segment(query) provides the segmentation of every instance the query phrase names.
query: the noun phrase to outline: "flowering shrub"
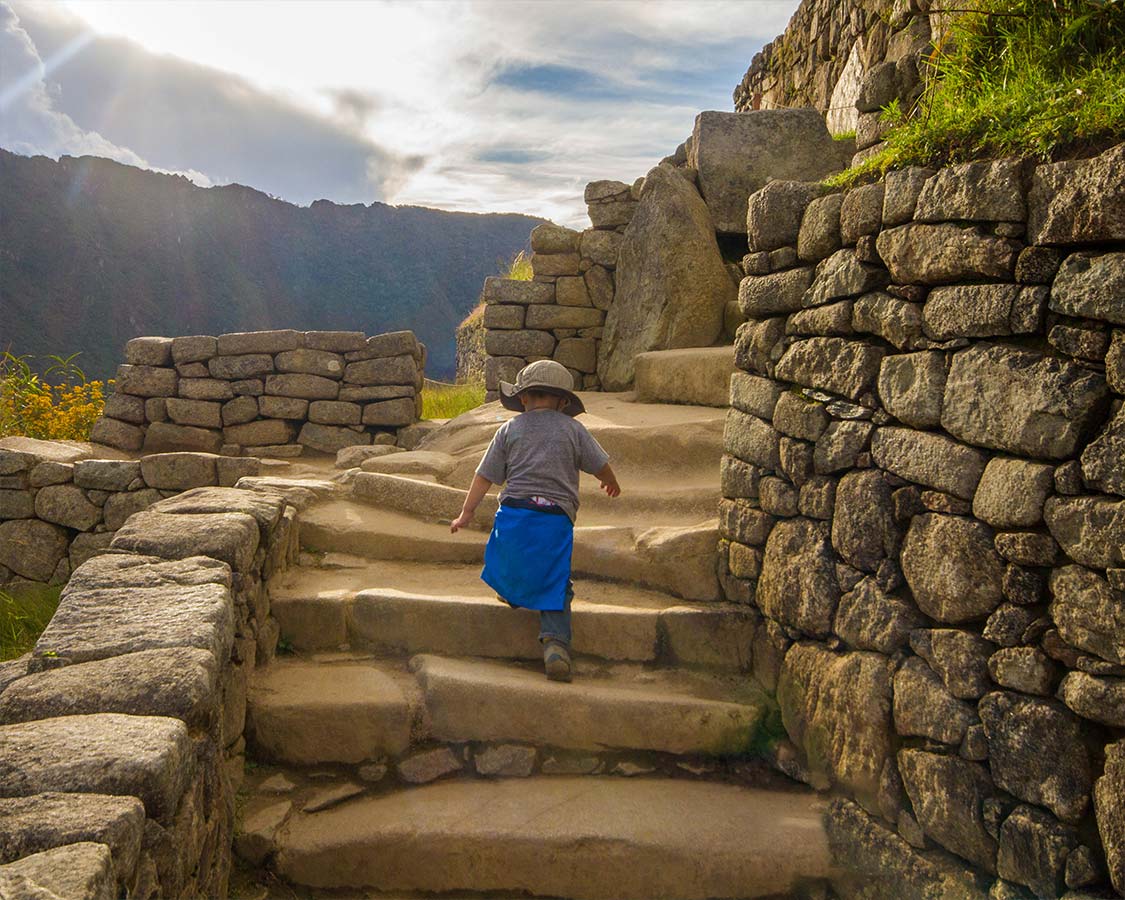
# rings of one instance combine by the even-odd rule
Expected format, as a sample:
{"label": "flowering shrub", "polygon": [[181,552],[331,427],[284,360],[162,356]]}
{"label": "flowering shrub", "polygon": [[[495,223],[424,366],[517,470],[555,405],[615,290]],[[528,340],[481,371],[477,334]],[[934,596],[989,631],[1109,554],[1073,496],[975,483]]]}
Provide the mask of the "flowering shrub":
{"label": "flowering shrub", "polygon": [[84,373],[73,361],[78,354],[67,357],[49,356],[53,363],[41,376],[32,371],[27,362],[28,357],[18,357],[5,351],[0,358],[0,437],[15,435],[47,440],[88,440],[92,426],[104,409],[104,390],[114,382],[87,381]]}

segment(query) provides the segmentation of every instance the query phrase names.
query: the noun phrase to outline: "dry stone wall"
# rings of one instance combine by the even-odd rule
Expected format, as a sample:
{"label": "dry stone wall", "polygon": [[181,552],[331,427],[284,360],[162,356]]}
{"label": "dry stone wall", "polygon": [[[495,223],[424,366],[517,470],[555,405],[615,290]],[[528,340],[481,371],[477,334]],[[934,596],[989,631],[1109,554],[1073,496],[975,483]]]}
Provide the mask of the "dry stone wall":
{"label": "dry stone wall", "polygon": [[131,516],[117,532],[107,551],[77,566],[64,590],[57,611],[30,656],[0,665],[0,895],[20,897],[221,897],[227,894],[236,794],[242,779],[247,680],[251,672],[274,655],[279,628],[271,613],[267,579],[294,561],[299,547],[296,509],[278,494],[207,486],[180,493]]}
{"label": "dry stone wall", "polygon": [[300,455],[305,449],[332,454],[345,447],[372,443],[376,435],[413,424],[420,415],[426,349],[409,330],[367,337],[361,332],[303,332],[285,330],[208,336],[142,337],[129,341],[125,348],[126,364],[118,368],[115,393],[107,398],[104,416],[96,422],[90,440],[125,450],[154,452],[181,450],[280,457]]}
{"label": "dry stone wall", "polygon": [[232,458],[204,453],[180,452],[146,455],[138,460],[94,459],[90,448],[59,443],[13,439],[21,449],[0,449],[0,585],[21,581],[64,585],[74,570],[91,557],[109,547],[116,533],[132,515],[185,490],[206,486],[234,486],[242,477],[259,475],[260,459],[248,457]]}
{"label": "dry stone wall", "polygon": [[852,868],[871,896],[1095,896],[1109,889],[1125,895],[1125,307],[1125,144],[1092,159],[1043,165],[1011,159],[889,173],[883,181],[832,195],[811,184],[773,182],[749,198],[749,250],[738,299],[747,322],[739,327],[722,472],[721,577],[728,599],[754,606],[763,614],[753,653],[755,677],[777,696],[787,736],[778,759],[795,776],[839,795],[829,819],[837,857]]}
{"label": "dry stone wall", "polygon": [[920,96],[928,57],[948,26],[949,13],[940,12],[938,3],[919,0],[804,0],[792,17],[784,33],[755,55],[750,67],[734,92],[735,110],[813,107],[823,113],[833,134],[856,131],[859,152],[877,143],[882,129],[878,111],[897,97],[905,110]]}
{"label": "dry stone wall", "polygon": [[578,390],[597,390],[601,387],[597,361],[607,312],[614,300],[614,276],[622,233],[636,210],[639,187],[613,181],[597,181],[587,185],[585,196],[592,227],[581,232],[548,223],[536,227],[531,234],[533,280],[529,281],[491,277],[484,284],[485,372],[487,400],[497,399],[500,380],[511,381],[525,364],[541,359],[554,359],[569,368]]}

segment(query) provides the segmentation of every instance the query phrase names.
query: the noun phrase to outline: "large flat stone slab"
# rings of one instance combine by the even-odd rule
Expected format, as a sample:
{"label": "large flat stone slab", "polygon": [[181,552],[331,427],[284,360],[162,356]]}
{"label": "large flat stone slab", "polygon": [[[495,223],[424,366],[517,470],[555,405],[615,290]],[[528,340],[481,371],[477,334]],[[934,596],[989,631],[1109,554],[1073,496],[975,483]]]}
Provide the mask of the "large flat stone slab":
{"label": "large flat stone slab", "polygon": [[170,561],[159,557],[127,553],[102,554],[85,562],[72,573],[63,594],[101,588],[145,588],[198,586],[211,584],[229,588],[232,582],[230,567],[221,561],[203,556],[196,556]]}
{"label": "large flat stone slab", "polygon": [[199,487],[161,501],[150,508],[153,513],[185,514],[241,513],[251,516],[257,521],[264,541],[280,519],[286,504],[284,499],[279,495],[244,490],[230,487]]}
{"label": "large flat stone slab", "polygon": [[0,796],[16,797],[51,791],[97,793],[137,797],[144,803],[147,816],[162,820],[172,818],[194,770],[194,751],[186,726],[178,720],[159,717],[145,717],[111,714],[72,716],[0,726]]}
{"label": "large flat stone slab", "polygon": [[308,765],[333,762],[356,763],[402,753],[410,746],[413,712],[418,702],[410,676],[370,664],[341,663],[329,665],[285,660],[255,674],[247,708],[247,741],[258,759]]}
{"label": "large flat stone slab", "polygon": [[447,741],[516,741],[574,749],[598,750],[610,748],[724,755],[746,752],[755,734],[764,709],[758,701],[736,702],[712,699],[691,693],[686,685],[655,679],[631,679],[625,674],[610,678],[586,678],[573,685],[547,681],[541,672],[487,662],[473,662],[421,655],[412,662],[424,691],[434,737]]}
{"label": "large flat stone slab", "polygon": [[635,389],[639,400],[651,403],[670,403],[722,407],[729,406],[730,380],[735,370],[733,346],[652,351],[634,356],[635,376]]}
{"label": "large flat stone slab", "polygon": [[708,898],[743,898],[788,893],[799,877],[820,878],[828,874],[828,854],[819,801],[807,794],[779,793],[678,780],[545,777],[494,781],[448,782],[353,802],[314,816],[295,817],[282,837],[276,866],[284,878],[317,888],[358,888],[375,885],[384,890],[513,892],[594,900],[704,900]]}
{"label": "large flat stone slab", "polygon": [[11,900],[51,900],[58,897],[67,900],[113,900],[117,895],[117,883],[109,850],[105,845],[88,842],[48,850],[0,867],[0,895]]}
{"label": "large flat stone slab", "polygon": [[[454,520],[459,515],[467,492],[454,487],[419,480],[405,476],[364,471],[356,475],[353,484],[354,495],[362,500],[384,508],[432,519]],[[489,530],[499,504],[496,495],[485,495],[477,509],[473,525]]]}
{"label": "large flat stone slab", "polygon": [[203,514],[176,514],[155,512],[147,510],[131,517],[117,533],[111,545],[111,549],[161,557],[165,559],[181,559],[198,555],[208,556],[225,562],[238,572],[248,572],[259,544],[260,534],[256,519],[245,513],[231,512]]}

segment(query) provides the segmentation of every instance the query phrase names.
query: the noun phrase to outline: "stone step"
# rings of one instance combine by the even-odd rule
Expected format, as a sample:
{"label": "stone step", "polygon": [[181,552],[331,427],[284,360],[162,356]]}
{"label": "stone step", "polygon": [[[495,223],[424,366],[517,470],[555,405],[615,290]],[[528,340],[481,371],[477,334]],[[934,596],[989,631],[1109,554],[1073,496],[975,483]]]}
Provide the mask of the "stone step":
{"label": "stone step", "polygon": [[256,759],[306,765],[329,763],[358,763],[385,755],[400,756],[410,748],[424,701],[415,679],[401,666],[375,666],[368,662],[329,662],[279,659],[268,667],[256,669],[250,684],[245,732],[249,751]]}
{"label": "stone step", "polygon": [[512,742],[565,750],[626,750],[696,756],[735,756],[751,752],[766,709],[766,702],[744,677],[648,670],[624,664],[593,664],[577,659],[574,684],[548,682],[539,664],[530,666],[420,655],[411,660],[412,678],[402,662],[361,658],[354,654],[280,660],[255,672],[248,695],[246,732],[249,752],[260,761],[305,765],[361,762],[383,758],[399,759],[428,743]]}
{"label": "stone step", "polygon": [[[580,526],[576,528],[572,568],[575,574],[615,580],[662,591],[687,600],[712,601],[720,598],[716,570],[718,531],[713,521],[690,525],[643,528],[628,526]],[[312,506],[301,515],[301,539],[303,548],[320,553],[337,552],[384,560],[411,560],[435,563],[481,563],[487,534],[477,529],[465,529],[451,535],[447,526],[393,511],[348,501],[333,501]]]}
{"label": "stone step", "polygon": [[[398,564],[415,570],[397,579],[376,563],[333,579],[331,570],[295,569],[279,576],[271,586],[271,608],[281,627],[281,635],[298,651],[338,650],[342,647],[368,649],[377,653],[411,655],[419,653],[517,659],[539,659],[538,614],[502,604],[479,578],[479,567],[445,566],[439,569],[421,564]],[[573,607],[574,653],[605,659],[701,666],[737,671],[748,668],[756,617],[745,607],[725,604],[688,605],[662,594],[580,579]],[[364,583],[387,585],[376,589],[356,589]],[[426,591],[416,590],[419,583],[426,584]]]}
{"label": "stone step", "polygon": [[686,404],[717,407],[729,407],[729,380],[735,370],[733,346],[717,347],[675,349],[641,353],[634,356],[635,376],[634,385],[637,399],[647,403]]}
{"label": "stone step", "polygon": [[[424,692],[431,737],[442,742],[511,741],[577,750],[625,749],[679,754],[736,755],[749,752],[766,710],[765,699],[744,680],[696,677],[617,666],[579,667],[572,685],[548,681],[538,666],[525,668],[514,665],[422,655],[410,661]],[[738,696],[738,703],[725,698]]]}
{"label": "stone step", "polygon": [[316,814],[294,813],[278,832],[279,847],[274,864],[282,879],[316,889],[442,892],[508,892],[584,900],[698,900],[788,894],[799,880],[828,876],[829,856],[821,801],[806,793],[769,791],[719,784],[667,779],[538,777],[492,781],[450,781],[377,796],[364,796]]}

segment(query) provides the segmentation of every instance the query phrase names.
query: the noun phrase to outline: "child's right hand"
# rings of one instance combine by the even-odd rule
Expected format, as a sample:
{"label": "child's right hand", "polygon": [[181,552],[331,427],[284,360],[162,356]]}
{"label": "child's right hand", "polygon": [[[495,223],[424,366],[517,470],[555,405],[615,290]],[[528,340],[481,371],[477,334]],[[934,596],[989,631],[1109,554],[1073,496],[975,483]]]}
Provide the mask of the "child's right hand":
{"label": "child's right hand", "polygon": [[451,524],[451,533],[456,533],[461,528],[467,527],[472,521],[472,515],[462,512]]}
{"label": "child's right hand", "polygon": [[615,479],[611,481],[603,481],[599,487],[606,492],[609,497],[614,498],[621,494],[621,488]]}

